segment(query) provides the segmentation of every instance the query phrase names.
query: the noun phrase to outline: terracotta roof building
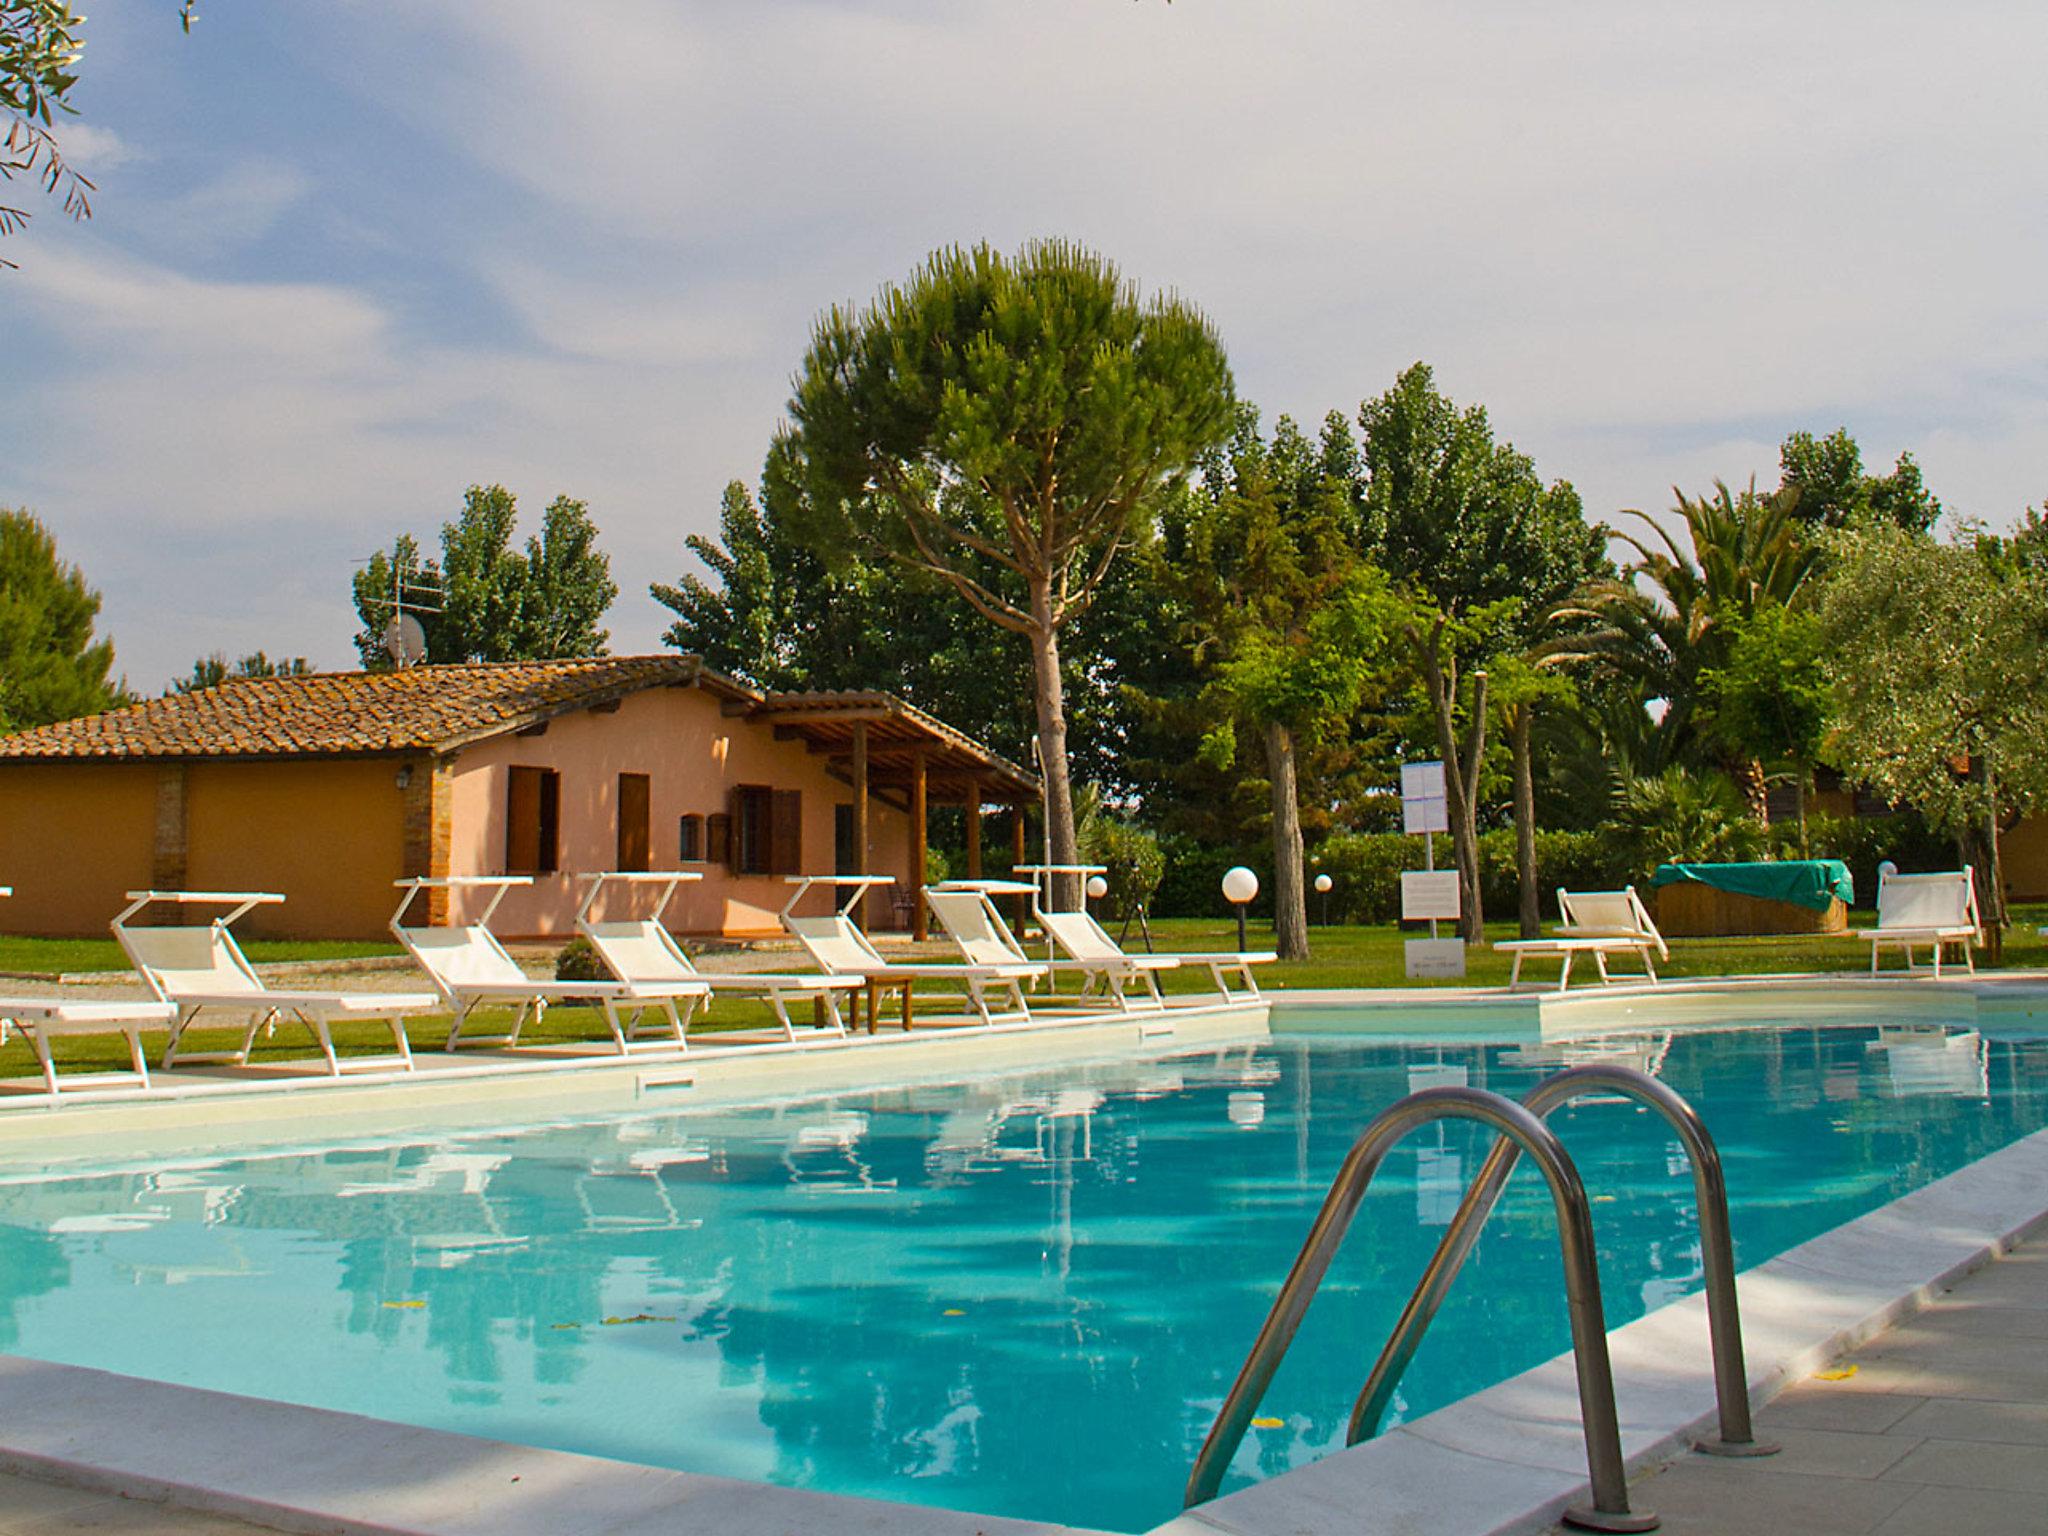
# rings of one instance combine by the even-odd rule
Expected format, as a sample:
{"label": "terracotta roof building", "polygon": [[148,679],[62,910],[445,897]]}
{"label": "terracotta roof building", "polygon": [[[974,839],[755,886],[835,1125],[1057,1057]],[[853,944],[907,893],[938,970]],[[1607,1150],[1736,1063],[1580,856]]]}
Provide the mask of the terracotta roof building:
{"label": "terracotta roof building", "polygon": [[978,863],[982,807],[1011,807],[1015,839],[1039,786],[1029,773],[939,720],[885,693],[764,695],[679,654],[460,665],[242,680],[0,737],[0,882],[17,888],[5,921],[14,932],[101,933],[128,888],[282,890],[288,902],[263,911],[275,931],[310,937],[379,937],[397,900],[391,882],[408,875],[525,873],[535,882],[506,900],[499,925],[512,934],[568,932],[583,870],[693,868],[705,877],[680,894],[670,916],[684,930],[740,935],[773,930],[787,874],[870,871],[897,875],[906,894],[922,881],[925,808],[935,800],[966,804],[970,863]]}

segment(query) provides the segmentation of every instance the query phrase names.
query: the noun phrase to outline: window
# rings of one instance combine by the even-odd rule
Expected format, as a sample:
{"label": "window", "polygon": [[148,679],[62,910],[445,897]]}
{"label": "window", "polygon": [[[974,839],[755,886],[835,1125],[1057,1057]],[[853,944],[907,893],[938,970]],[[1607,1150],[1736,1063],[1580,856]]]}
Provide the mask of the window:
{"label": "window", "polygon": [[706,861],[709,856],[705,844],[705,817],[693,813],[681,816],[679,823],[678,850],[678,862],[689,863]]}
{"label": "window", "polygon": [[854,807],[849,804],[837,804],[834,808],[834,873],[841,874],[859,873],[856,858],[854,818]]}
{"label": "window", "polygon": [[646,871],[650,866],[650,777],[643,773],[620,773],[618,779],[617,869],[623,871]]}
{"label": "window", "polygon": [[507,874],[551,874],[558,869],[560,778],[558,771],[535,767],[513,766],[508,775],[505,862]]}
{"label": "window", "polygon": [[743,875],[773,875],[802,873],[802,819],[801,792],[777,790],[761,785],[738,785],[732,791],[727,825],[728,847],[724,858],[734,873]]}
{"label": "window", "polygon": [[743,785],[734,790],[732,870],[739,874],[773,874],[773,823],[774,793],[766,786]]}

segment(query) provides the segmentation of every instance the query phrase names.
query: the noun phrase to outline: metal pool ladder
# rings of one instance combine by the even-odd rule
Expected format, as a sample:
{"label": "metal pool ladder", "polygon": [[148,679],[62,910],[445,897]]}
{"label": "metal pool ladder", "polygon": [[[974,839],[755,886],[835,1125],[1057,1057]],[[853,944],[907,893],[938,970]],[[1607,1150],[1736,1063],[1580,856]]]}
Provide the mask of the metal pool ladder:
{"label": "metal pool ladder", "polygon": [[1724,1181],[1717,1149],[1696,1113],[1681,1096],[1645,1073],[1618,1066],[1589,1065],[1546,1078],[1518,1103],[1492,1091],[1442,1086],[1413,1093],[1378,1116],[1359,1137],[1341,1167],[1292,1268],[1194,1463],[1185,1495],[1189,1507],[1211,1499],[1386,1153],[1411,1130],[1441,1119],[1470,1119],[1493,1128],[1500,1138],[1480,1168],[1386,1344],[1352,1412],[1346,1444],[1354,1444],[1374,1434],[1399,1381],[1521,1154],[1534,1158],[1550,1190],[1557,1216],[1592,1499],[1565,1512],[1566,1523],[1597,1531],[1638,1532],[1656,1528],[1656,1515],[1629,1509],[1589,1203],[1575,1164],[1544,1120],[1566,1102],[1590,1093],[1620,1093],[1663,1115],[1684,1143],[1695,1175],[1721,1435],[1697,1448],[1727,1455],[1769,1454],[1777,1448],[1755,1442],[1750,1421]]}

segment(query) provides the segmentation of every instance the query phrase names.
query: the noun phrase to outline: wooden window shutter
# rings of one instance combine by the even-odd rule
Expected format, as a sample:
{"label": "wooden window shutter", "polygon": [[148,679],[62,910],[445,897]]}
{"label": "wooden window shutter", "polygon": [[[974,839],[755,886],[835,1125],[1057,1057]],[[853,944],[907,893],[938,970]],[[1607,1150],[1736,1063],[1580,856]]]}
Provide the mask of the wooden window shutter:
{"label": "wooden window shutter", "polygon": [[618,775],[617,869],[624,871],[646,871],[650,864],[650,778],[647,774],[623,773]]}
{"label": "wooden window shutter", "polygon": [[773,794],[771,823],[772,829],[771,873],[782,875],[803,874],[802,823],[802,795],[800,790],[777,790]]}
{"label": "wooden window shutter", "polygon": [[738,810],[738,789],[730,789],[728,793],[726,811],[712,814],[707,820],[707,844],[704,858],[722,865],[730,872],[737,872]]}
{"label": "wooden window shutter", "polygon": [[540,871],[542,771],[536,768],[514,766],[508,771],[504,865],[507,873],[530,874]]}

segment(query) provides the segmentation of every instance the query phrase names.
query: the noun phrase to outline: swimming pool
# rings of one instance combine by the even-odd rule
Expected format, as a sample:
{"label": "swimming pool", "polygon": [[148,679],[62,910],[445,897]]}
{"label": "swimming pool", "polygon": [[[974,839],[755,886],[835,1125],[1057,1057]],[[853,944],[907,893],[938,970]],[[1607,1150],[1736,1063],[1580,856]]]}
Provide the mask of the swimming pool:
{"label": "swimming pool", "polygon": [[[1739,1262],[1746,1267],[2048,1124],[2048,1036],[2030,1028],[1797,1024],[1555,1042],[1408,1043],[1326,1029],[1223,1050],[732,1111],[673,1114],[0,1182],[0,1350],[500,1438],[760,1480],[1135,1532],[1174,1513],[1189,1463],[1346,1146],[1368,1117],[1416,1085],[1457,1079],[1515,1094],[1566,1061],[1613,1055],[1653,1069],[1703,1110],[1727,1162]],[[1264,1407],[1228,1487],[1334,1450],[1352,1395],[1482,1150],[1469,1126],[1422,1131],[1392,1157]],[[1410,1373],[1399,1414],[1424,1412],[1555,1354],[1568,1343],[1547,1194],[1521,1171]],[[1697,1288],[1699,1263],[1683,1161],[1660,1122],[1626,1105],[1582,1104],[1555,1117],[1594,1194],[1610,1326]]]}

